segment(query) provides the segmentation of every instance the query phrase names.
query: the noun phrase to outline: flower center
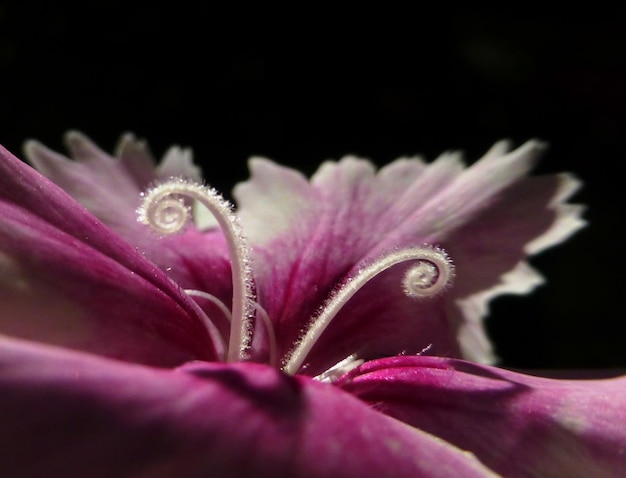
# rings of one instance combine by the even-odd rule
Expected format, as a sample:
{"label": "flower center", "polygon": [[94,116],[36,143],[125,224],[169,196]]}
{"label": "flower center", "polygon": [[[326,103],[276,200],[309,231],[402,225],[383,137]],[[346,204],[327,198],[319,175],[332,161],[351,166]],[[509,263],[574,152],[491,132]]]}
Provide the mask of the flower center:
{"label": "flower center", "polygon": [[[272,322],[263,307],[255,301],[254,286],[249,250],[238,219],[231,204],[212,188],[182,179],[173,179],[156,186],[142,195],[142,202],[138,210],[138,221],[149,226],[158,233],[165,235],[181,233],[191,221],[191,209],[189,200],[195,200],[203,205],[213,214],[225,237],[230,255],[233,286],[232,311],[228,309],[219,299],[205,292],[193,290],[184,291],[191,297],[201,297],[215,303],[230,321],[230,333],[227,341],[222,338],[213,322],[203,311],[199,313],[212,339],[221,344],[228,343],[223,358],[229,362],[248,360],[247,353],[252,341],[253,321],[258,318],[266,329],[270,352],[269,363],[276,366],[276,337]],[[368,282],[391,267],[408,262],[415,262],[405,273],[401,286],[406,296],[417,299],[436,296],[450,284],[454,274],[454,268],[446,253],[437,247],[426,244],[421,246],[393,251],[362,267],[328,298],[318,314],[312,317],[303,335],[281,361],[282,369],[289,374],[297,373],[321,335],[349,300]],[[361,360],[353,354],[317,377],[323,381],[327,381],[359,364]]]}

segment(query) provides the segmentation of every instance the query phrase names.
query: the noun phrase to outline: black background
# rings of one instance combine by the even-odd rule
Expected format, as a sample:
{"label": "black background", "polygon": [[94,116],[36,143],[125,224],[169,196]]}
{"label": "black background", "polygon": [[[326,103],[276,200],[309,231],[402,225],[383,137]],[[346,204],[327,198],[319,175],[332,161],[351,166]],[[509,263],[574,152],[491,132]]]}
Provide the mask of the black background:
{"label": "black background", "polygon": [[370,158],[380,166],[399,156],[421,153],[432,159],[445,149],[463,149],[470,160],[478,158],[496,139],[510,138],[518,144],[533,136],[549,141],[551,149],[538,169],[539,174],[571,170],[587,184],[576,200],[587,204],[590,226],[567,244],[531,260],[548,277],[548,284],[529,297],[498,299],[487,324],[505,365],[532,368],[626,367],[626,323],[623,304],[624,242],[621,231],[624,215],[622,163],[626,157],[626,49],[623,8],[596,14],[586,11],[548,12],[478,9],[453,9],[415,13],[353,10],[349,14],[303,6],[277,11],[241,9],[225,13],[198,2],[174,2],[144,6],[93,1],[89,6],[64,2],[0,1],[0,142],[18,154],[26,138],[37,138],[54,149],[63,150],[62,135],[67,129],[80,129],[110,152],[124,130],[146,138],[157,156],[173,143],[192,147],[210,183],[225,192],[247,177],[246,160],[251,155],[263,155],[311,174],[320,161],[352,153]]}

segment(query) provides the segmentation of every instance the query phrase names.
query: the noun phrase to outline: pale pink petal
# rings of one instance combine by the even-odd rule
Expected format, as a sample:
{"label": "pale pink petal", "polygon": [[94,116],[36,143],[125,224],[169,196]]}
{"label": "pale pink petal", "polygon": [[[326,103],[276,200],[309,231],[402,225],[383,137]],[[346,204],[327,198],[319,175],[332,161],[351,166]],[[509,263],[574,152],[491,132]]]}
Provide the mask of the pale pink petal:
{"label": "pale pink petal", "polygon": [[29,161],[35,168],[62,188],[112,229],[126,237],[137,234],[138,226],[135,211],[139,204],[141,188],[135,182],[134,177],[126,171],[123,163],[107,155],[78,133],[73,132],[66,135],[66,141],[76,160],[71,160],[50,150],[36,141],[29,141],[25,146],[25,152]]}
{"label": "pale pink petal", "polygon": [[565,203],[579,186],[579,181],[568,175],[524,178],[501,193],[498,202],[441,242],[455,260],[457,275],[456,287],[450,292],[449,317],[455,323],[460,324],[459,338],[464,358],[485,363],[493,362],[494,357],[485,333],[482,321],[487,314],[489,301],[500,294],[526,294],[543,282],[543,278],[524,261],[524,256],[539,252],[564,240],[585,224],[581,217],[582,207]]}
{"label": "pale pink petal", "polygon": [[116,146],[115,153],[115,157],[119,159],[128,174],[139,188],[143,188],[155,179],[155,174],[154,174],[156,162],[152,154],[146,141],[142,139],[138,139],[131,133],[124,133],[120,138]]}
{"label": "pale pink petal", "polygon": [[626,466],[626,377],[590,380],[563,380],[537,377],[456,360],[430,357],[395,357],[366,363],[343,379],[341,387],[369,403],[379,410],[414,426],[429,432],[472,452],[493,470],[507,477],[620,477]]}
{"label": "pale pink petal", "polygon": [[[147,145],[130,134],[122,136],[116,152],[117,157],[113,157],[102,151],[83,134],[73,131],[67,134],[65,139],[73,160],[52,151],[35,141],[29,141],[25,148],[28,159],[39,171],[62,188],[120,236],[134,246],[184,288],[200,290],[213,294],[225,302],[230,301],[230,265],[225,245],[220,232],[215,230],[202,234],[192,227],[185,233],[174,237],[162,238],[150,232],[147,227],[137,222],[137,209],[141,201],[140,193],[146,190],[150,183],[173,176],[199,180],[200,170],[192,163],[190,151],[174,147],[170,149],[161,164],[157,167]],[[205,226],[210,222],[204,221]]]}
{"label": "pale pink petal", "polygon": [[543,277],[524,261],[518,263],[513,270],[505,273],[501,276],[498,284],[494,286],[468,296],[449,301],[448,308],[448,317],[459,323],[458,336],[462,357],[481,363],[492,363],[496,361],[491,342],[487,336],[483,322],[489,311],[489,302],[494,298],[502,294],[526,294],[532,291],[536,287],[544,283]]}
{"label": "pale pink petal", "polygon": [[175,147],[171,147],[158,168],[145,142],[136,140],[131,134],[123,135],[117,148],[117,157],[111,156],[101,150],[83,134],[75,131],[69,131],[64,138],[70,153],[71,159],[52,151],[36,141],[26,142],[25,151],[28,161],[43,174],[61,187],[107,225],[127,239],[132,239],[141,234],[141,227],[136,220],[136,211],[140,203],[140,193],[146,190],[150,184],[159,179],[167,179],[172,176],[186,177],[193,180],[200,180],[200,170],[193,165],[190,151]]}
{"label": "pale pink petal", "polygon": [[156,170],[156,174],[159,179],[166,179],[172,177],[183,177],[198,182],[202,181],[202,172],[200,168],[193,163],[193,157],[191,149],[187,148],[181,148],[177,146],[173,146],[168,149]]}
{"label": "pale pink petal", "polygon": [[445,442],[377,412],[339,389],[304,378],[289,377],[270,367],[252,364],[224,365],[194,362],[176,370],[161,370],[113,361],[77,353],[0,338],[0,440],[3,458],[0,462],[0,475],[13,477],[60,476],[118,477],[123,476],[168,477],[177,478],[214,476],[223,477],[404,477],[495,476],[471,455]]}
{"label": "pale pink petal", "polygon": [[355,351],[366,358],[405,352],[414,353],[432,344],[429,353],[452,356],[470,355],[487,360],[491,351],[481,321],[487,302],[498,293],[530,290],[539,282],[536,275],[513,272],[527,255],[566,237],[581,225],[580,210],[564,203],[574,190],[566,177],[524,178],[543,149],[542,143],[531,141],[510,153],[507,142],[497,143],[483,158],[466,169],[458,154],[446,153],[429,165],[418,158],[398,160],[377,172],[371,163],[351,157],[323,164],[309,182],[298,172],[258,159],[251,161],[251,179],[234,190],[243,224],[252,244],[260,301],[275,323],[280,343],[287,347],[298,339],[308,322],[332,291],[362,267],[384,254],[402,247],[415,247],[425,242],[443,246],[456,264],[457,278],[445,304],[441,299],[417,302],[403,296],[400,284],[401,266],[374,280],[369,291],[365,287],[335,319],[310,357],[309,366],[312,371]]}

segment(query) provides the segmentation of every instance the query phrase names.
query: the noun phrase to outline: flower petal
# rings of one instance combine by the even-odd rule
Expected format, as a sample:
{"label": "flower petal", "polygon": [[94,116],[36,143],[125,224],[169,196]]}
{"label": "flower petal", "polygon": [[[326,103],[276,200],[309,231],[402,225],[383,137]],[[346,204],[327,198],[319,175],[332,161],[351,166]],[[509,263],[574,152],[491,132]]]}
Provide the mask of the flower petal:
{"label": "flower petal", "polygon": [[123,476],[178,477],[218,476],[258,477],[271,476],[310,477],[402,477],[495,476],[472,456],[438,439],[376,412],[341,390],[303,378],[289,377],[272,368],[253,364],[230,365],[201,363],[189,364],[177,370],[163,370],[127,364],[77,353],[0,338],[0,441],[3,451],[0,469],[2,476],[81,476],[100,477]]}
{"label": "flower petal", "polygon": [[[405,215],[413,211],[414,206],[398,200],[410,194],[420,194],[450,181],[461,170],[457,156],[447,155],[429,169],[420,159],[401,160],[385,168],[377,175],[371,163],[350,156],[337,163],[324,163],[309,184],[300,173],[258,158],[250,162],[251,180],[237,186],[234,192],[240,206],[239,213],[253,248],[259,298],[275,324],[283,355],[296,340],[309,319],[339,283],[363,264],[381,252],[377,245],[386,239]],[[373,295],[362,291],[351,301],[350,308],[342,311],[323,337],[323,354],[311,353],[308,371],[313,374],[354,352],[355,343],[369,348],[361,352],[374,356],[380,353],[395,353],[410,347],[411,351],[419,350],[436,341],[443,350],[456,349],[446,324],[438,314],[416,313],[416,303],[404,297],[396,272],[391,271],[375,281],[377,293]],[[411,245],[422,244],[417,236]],[[397,213],[388,214],[395,206]],[[381,282],[391,286],[381,287]]]}
{"label": "flower petal", "polygon": [[561,380],[537,377],[456,360],[428,357],[396,357],[369,362],[349,373],[341,383],[343,389],[372,404],[379,410],[414,426],[439,436],[463,449],[470,450],[491,468],[505,476],[517,477],[538,476],[589,477],[620,476],[626,467],[626,431],[623,425],[626,421],[626,377],[598,380]]}
{"label": "flower petal", "polygon": [[565,203],[581,184],[570,175],[560,175],[525,178],[500,193],[498,201],[441,242],[455,260],[457,275],[456,285],[452,292],[449,310],[450,317],[453,322],[460,324],[459,339],[464,358],[474,361],[489,363],[495,360],[481,320],[487,315],[489,301],[500,294],[526,294],[543,282],[543,278],[523,260],[526,255],[535,254],[562,241],[585,225],[581,217],[583,207]]}
{"label": "flower petal", "polygon": [[[52,151],[36,141],[27,142],[24,149],[29,162],[43,174],[62,188],[111,228],[126,237],[137,232],[138,226],[135,211],[139,204],[139,193],[148,185],[137,183],[137,168],[128,170],[125,163],[106,154],[81,133],[72,131],[66,135],[65,140],[74,160],[68,158]],[[153,173],[151,180],[155,180],[153,158],[141,155],[142,167],[149,167],[152,161],[152,170],[148,169],[144,174]],[[136,154],[132,156],[135,160],[130,164],[137,165]]]}
{"label": "flower petal", "polygon": [[0,285],[0,332],[61,345],[128,360],[159,365],[174,365],[193,357],[209,359],[216,358],[219,349],[214,349],[197,307],[165,274],[145,259],[132,247],[113,233],[61,190],[5,150],[0,149],[0,265],[2,269]]}
{"label": "flower petal", "polygon": [[157,167],[145,141],[137,140],[131,133],[122,136],[116,149],[116,157],[110,156],[99,148],[82,133],[70,130],[64,138],[70,153],[71,159],[52,151],[36,141],[28,141],[24,149],[29,162],[43,174],[62,188],[104,222],[115,230],[127,228],[133,229],[136,223],[135,211],[139,204],[139,194],[157,179],[166,179],[172,176],[185,177],[192,180],[201,181],[201,173],[198,167],[194,165],[189,150],[173,147],[169,149],[160,165]]}
{"label": "flower petal", "polygon": [[[488,301],[498,293],[531,289],[537,282],[536,276],[530,276],[523,283],[504,287],[501,281],[504,274],[516,282],[526,276],[512,273],[526,255],[561,240],[580,227],[579,209],[563,204],[572,191],[571,182],[559,176],[523,179],[544,146],[539,142],[531,141],[510,153],[507,142],[497,143],[484,157],[469,168],[464,167],[458,154],[445,154],[428,166],[419,158],[398,160],[376,173],[372,163],[351,157],[322,165],[309,184],[301,174],[261,159],[251,161],[251,179],[235,188],[241,219],[253,247],[260,301],[275,323],[279,340],[286,347],[297,340],[310,319],[334,288],[356,273],[360,267],[397,248],[418,246],[425,242],[444,246],[457,266],[458,277],[445,305],[442,300],[416,302],[402,295],[400,265],[374,281],[376,293],[363,289],[330,325],[317,348],[310,355],[310,370],[317,370],[356,351],[364,358],[408,352],[414,353],[432,344],[431,352],[438,355],[492,358],[481,320]],[[476,351],[471,349],[472,340],[478,345]]]}
{"label": "flower petal", "polygon": [[[138,223],[136,211],[140,203],[140,193],[157,180],[176,176],[200,180],[200,169],[193,165],[190,150],[171,147],[158,168],[146,144],[129,134],[123,135],[117,148],[116,157],[111,156],[101,150],[83,134],[71,130],[65,138],[73,160],[54,152],[35,141],[29,141],[25,148],[30,163],[74,198],[105,224],[140,251],[152,262],[168,273],[169,277],[186,289],[194,289],[209,293],[228,304],[232,295],[230,264],[226,246],[219,229],[202,234],[192,226],[182,235],[163,238],[151,233],[144,225]],[[206,307],[208,314],[219,317],[223,314],[208,303]],[[206,219],[203,225],[214,224]]]}

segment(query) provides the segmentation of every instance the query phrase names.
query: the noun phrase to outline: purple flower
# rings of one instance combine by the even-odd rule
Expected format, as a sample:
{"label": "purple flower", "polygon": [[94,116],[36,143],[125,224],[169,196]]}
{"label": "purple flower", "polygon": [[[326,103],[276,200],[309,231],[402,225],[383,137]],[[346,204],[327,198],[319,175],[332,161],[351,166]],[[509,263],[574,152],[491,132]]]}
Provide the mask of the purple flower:
{"label": "purple flower", "polygon": [[323,164],[310,181],[297,172],[260,158],[251,160],[252,179],[235,187],[237,212],[215,191],[204,185],[188,151],[173,147],[157,167],[145,143],[124,135],[113,158],[76,132],[67,135],[72,161],[33,141],[26,145],[27,157],[38,173],[3,149],[0,153],[0,476],[140,476],[144,477],[265,476],[560,476],[616,476],[626,467],[626,379],[562,380],[526,375],[489,366],[495,359],[482,324],[490,300],[501,293],[527,293],[543,281],[524,258],[559,242],[583,225],[580,207],[566,203],[579,184],[570,176],[525,177],[544,146],[533,140],[510,152],[507,143],[497,143],[480,161],[466,168],[457,153],[446,153],[429,165],[418,158],[399,159],[377,172],[370,162],[351,157]]}

